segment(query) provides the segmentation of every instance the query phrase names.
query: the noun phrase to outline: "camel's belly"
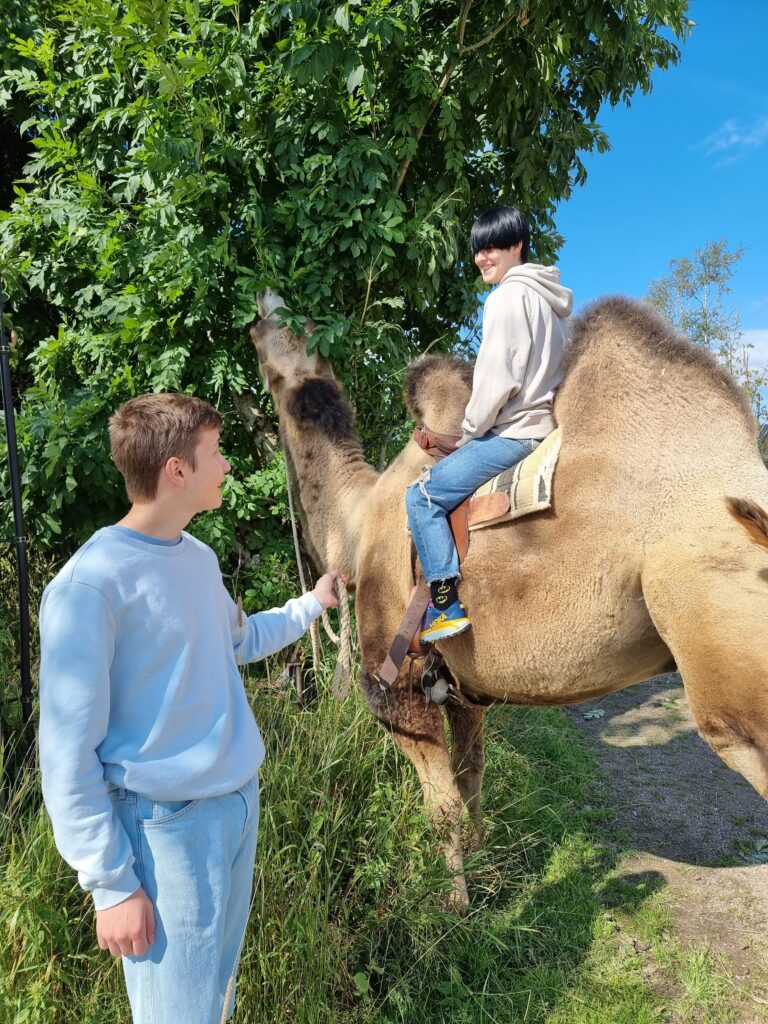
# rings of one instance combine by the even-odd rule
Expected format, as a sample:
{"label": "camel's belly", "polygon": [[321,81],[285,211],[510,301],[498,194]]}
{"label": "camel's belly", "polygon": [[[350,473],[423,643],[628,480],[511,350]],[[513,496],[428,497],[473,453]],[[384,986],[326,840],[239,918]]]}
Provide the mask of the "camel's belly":
{"label": "camel's belly", "polygon": [[570,566],[547,586],[535,585],[530,569],[482,582],[468,571],[461,586],[474,627],[465,634],[437,646],[462,685],[477,695],[514,703],[539,704],[562,704],[585,700],[647,678],[671,666],[672,656],[654,628],[644,600],[638,574],[616,559],[619,565],[602,560],[592,565]]}
{"label": "camel's belly", "polygon": [[513,658],[501,664],[494,658],[482,658],[458,649],[462,638],[437,645],[464,690],[478,696],[511,703],[539,705],[556,705],[576,703],[609,693],[671,669],[675,665],[670,653],[659,637],[650,637],[641,642],[627,645],[622,649],[591,650],[588,645],[580,643],[576,652],[565,652],[556,647],[542,653],[536,665]]}
{"label": "camel's belly", "polygon": [[[491,664],[479,665],[475,659],[465,658],[457,651],[450,652],[447,643],[438,646],[463,689],[475,696],[510,703],[538,705],[557,705],[577,703],[603,695],[644,680],[674,667],[674,662],[666,646],[660,641],[637,651],[585,660],[575,664],[568,664],[565,660],[552,671],[547,671],[548,664],[540,665],[537,671],[513,662],[505,666]],[[546,663],[549,659],[542,657],[542,662]]]}

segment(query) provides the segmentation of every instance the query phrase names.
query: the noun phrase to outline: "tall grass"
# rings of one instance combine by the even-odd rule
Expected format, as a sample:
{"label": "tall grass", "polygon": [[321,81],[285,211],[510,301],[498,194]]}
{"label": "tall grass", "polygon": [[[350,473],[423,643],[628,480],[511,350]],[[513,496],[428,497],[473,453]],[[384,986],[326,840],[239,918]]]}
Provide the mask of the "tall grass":
{"label": "tall grass", "polygon": [[[608,870],[590,835],[583,804],[589,764],[557,712],[500,708],[488,717],[488,845],[468,861],[473,910],[462,920],[443,913],[443,897],[449,883],[432,829],[423,814],[416,775],[354,695],[342,705],[325,698],[307,712],[274,689],[254,687],[254,706],[269,750],[262,774],[262,821],[252,915],[240,974],[237,1020],[252,1024],[281,1021],[323,1024],[332,1022],[545,1021],[572,995],[605,915],[596,894]],[[34,766],[28,763],[5,793],[0,822],[0,927],[6,940],[0,949],[0,1021],[11,1023],[97,1024],[130,1019],[116,964],[94,947],[90,906],[54,848]],[[619,997],[628,1006],[647,999],[642,984],[631,979],[619,985]],[[637,1009],[632,1021],[645,1020]]]}
{"label": "tall grass", "polygon": [[[595,775],[589,756],[558,710],[497,708],[487,715],[486,846],[467,860],[472,910],[464,919],[445,914],[442,901],[449,885],[436,836],[424,814],[416,774],[368,713],[357,690],[342,705],[325,696],[303,711],[288,693],[255,678],[248,686],[268,751],[261,777],[261,826],[252,912],[239,978],[236,1022],[243,1024],[397,1024],[477,1024],[629,1024],[706,1019],[688,1015],[668,1016],[643,976],[640,962],[612,941],[615,927],[604,903],[616,904],[616,890],[626,911],[641,906],[647,895],[617,889],[613,858],[601,848],[593,827],[604,812],[587,793]],[[95,947],[91,906],[56,851],[41,799],[35,757],[22,755],[7,739],[0,755],[12,761],[0,799],[0,1024],[104,1024],[130,1020],[118,964]]]}

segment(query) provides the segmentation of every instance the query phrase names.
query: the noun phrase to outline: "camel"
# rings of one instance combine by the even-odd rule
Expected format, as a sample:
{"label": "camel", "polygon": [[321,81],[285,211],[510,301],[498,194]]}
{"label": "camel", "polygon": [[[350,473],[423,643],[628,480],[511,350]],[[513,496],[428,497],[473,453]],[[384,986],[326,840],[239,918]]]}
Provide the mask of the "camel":
{"label": "camel", "polygon": [[[468,707],[428,704],[407,662],[391,689],[382,688],[376,677],[414,585],[403,495],[431,459],[412,439],[381,474],[366,463],[354,429],[352,412],[328,362],[282,326],[276,312],[283,300],[269,289],[259,296],[260,319],[250,329],[261,373],[275,403],[288,470],[298,502],[306,547],[320,573],[334,566],[346,574],[355,593],[363,692],[370,709],[418,771],[428,812],[441,827],[452,884],[450,903],[458,910],[468,907],[459,816],[466,808],[481,839],[480,796],[484,767],[482,723],[485,703],[563,705],[597,697],[678,667],[701,738],[768,798],[768,514],[768,472],[757,451],[757,429],[744,393],[709,354],[676,335],[670,325],[643,304],[619,297],[597,301],[574,322],[554,411],[563,437],[551,509],[473,533],[459,590],[474,628],[436,646],[455,684],[474,702]],[[406,399],[411,416],[434,431],[457,435],[471,387],[471,366],[453,357],[425,356],[409,367]]]}

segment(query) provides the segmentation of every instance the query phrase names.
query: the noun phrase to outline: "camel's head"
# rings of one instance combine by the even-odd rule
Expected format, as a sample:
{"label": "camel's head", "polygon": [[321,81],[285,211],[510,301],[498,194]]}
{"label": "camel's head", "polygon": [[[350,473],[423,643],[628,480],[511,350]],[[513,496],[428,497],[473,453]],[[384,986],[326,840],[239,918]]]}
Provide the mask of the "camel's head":
{"label": "camel's head", "polygon": [[408,366],[405,389],[405,397],[408,410],[417,423],[437,432],[457,435],[461,434],[461,424],[472,386],[472,366],[459,358],[426,354]]}
{"label": "camel's head", "polygon": [[[310,376],[333,376],[330,365],[316,352],[306,354],[307,336],[297,337],[280,324],[276,311],[286,306],[275,290],[268,288],[258,294],[259,311],[261,319],[251,326],[250,334],[258,356],[259,366],[265,385],[276,400]],[[307,335],[311,335],[313,327],[312,321],[308,320],[306,326]]]}

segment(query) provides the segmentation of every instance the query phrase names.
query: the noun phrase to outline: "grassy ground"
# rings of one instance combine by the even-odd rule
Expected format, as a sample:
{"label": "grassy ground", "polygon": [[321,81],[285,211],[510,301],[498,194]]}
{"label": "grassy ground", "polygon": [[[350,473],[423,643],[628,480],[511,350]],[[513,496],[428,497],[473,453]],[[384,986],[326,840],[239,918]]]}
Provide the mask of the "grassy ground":
{"label": "grassy ground", "polygon": [[[253,704],[269,750],[262,774],[262,821],[252,917],[242,963],[236,1021],[252,1024],[279,1022],[381,1024],[385,1022],[575,1024],[725,1023],[720,1000],[727,978],[701,952],[682,954],[669,932],[661,893],[650,892],[642,881],[622,878],[613,857],[601,844],[596,826],[607,812],[589,796],[595,769],[580,739],[557,710],[501,708],[489,712],[487,726],[488,769],[484,798],[488,837],[486,847],[467,861],[473,912],[461,920],[442,912],[447,880],[435,836],[423,813],[415,773],[368,714],[357,691],[342,705],[325,696],[309,710],[300,710],[289,694],[253,681]],[[90,907],[55,851],[33,762],[19,769],[19,756],[6,739],[5,752],[15,764],[0,806],[0,1020],[5,1024],[105,1024],[129,1019],[118,966],[95,947]]]}
{"label": "grassy ground", "polygon": [[[270,752],[263,771],[261,844],[250,930],[243,960],[237,1019],[248,1022],[523,1022],[557,1024],[639,1024],[656,1021],[717,1021],[719,977],[703,956],[682,956],[668,935],[660,897],[618,879],[593,830],[600,813],[584,803],[592,766],[558,711],[498,709],[489,714],[489,767],[485,801],[489,830],[487,847],[468,862],[474,910],[465,920],[443,914],[441,896],[447,882],[412,770],[395,752],[391,740],[376,728],[356,696],[341,706],[326,698],[314,710],[301,711],[287,696],[256,689],[253,698]],[[118,969],[94,947],[90,911],[53,846],[34,768],[26,768],[6,796],[0,820],[0,928],[6,939],[0,950],[0,1020],[89,1024],[128,1019]],[[647,975],[648,957],[637,956],[637,940],[645,943],[658,969],[673,980],[671,1001]]]}

